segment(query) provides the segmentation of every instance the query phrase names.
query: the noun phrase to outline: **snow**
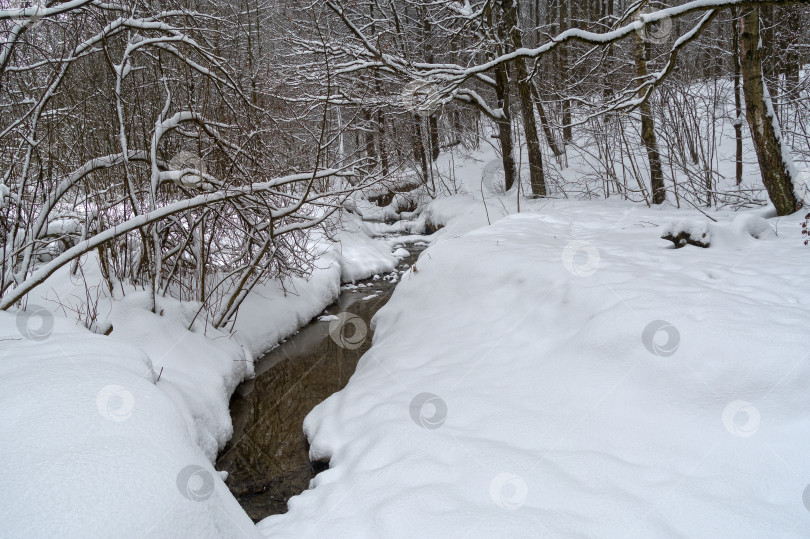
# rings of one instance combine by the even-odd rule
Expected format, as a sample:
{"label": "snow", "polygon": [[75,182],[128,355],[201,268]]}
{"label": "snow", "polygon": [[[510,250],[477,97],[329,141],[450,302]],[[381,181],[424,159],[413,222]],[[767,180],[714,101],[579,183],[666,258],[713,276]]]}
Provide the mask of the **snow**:
{"label": "snow", "polygon": [[[176,353],[166,360],[173,367],[165,370],[159,383],[153,362],[143,347],[159,347],[175,328],[164,320],[149,324],[150,334],[137,346],[124,340],[101,336],[80,330],[63,317],[53,317],[53,334],[42,340],[20,338],[14,314],[0,312],[0,339],[5,340],[0,370],[0,451],[5,465],[0,484],[3,493],[0,508],[4,535],[12,537],[53,537],[128,536],[176,537],[179,529],[189,537],[249,537],[254,535],[252,525],[221,480],[216,480],[208,452],[211,433],[223,428],[221,413],[227,414],[227,402],[213,392],[204,394],[188,384],[198,384],[225,392],[222,378],[216,388],[217,368],[233,365],[222,345],[194,333],[183,339],[183,349],[198,354],[205,343],[216,348],[196,357],[193,370],[183,372]],[[197,405],[198,417],[192,419],[190,405]],[[206,410],[204,404],[215,404],[215,411]],[[193,469],[194,477],[181,475]]]}
{"label": "snow", "polygon": [[[349,201],[338,233],[313,238],[308,248],[318,259],[311,277],[263,284],[244,301],[231,333],[212,330],[204,316],[195,318],[198,305],[161,299],[152,314],[148,294],[130,287],[124,297],[106,298],[92,252],[80,258],[88,285],[62,267],[30,295],[29,311],[0,314],[0,450],[7,471],[0,477],[2,532],[15,536],[88,536],[225,537],[250,535],[364,537],[391,536],[672,536],[785,537],[810,535],[810,470],[805,462],[810,439],[806,321],[808,317],[807,265],[797,215],[776,219],[771,209],[739,212],[706,210],[717,222],[710,221],[703,212],[615,201],[529,201],[501,195],[493,182],[500,161],[493,148],[485,146],[467,159],[440,156],[435,173],[451,179],[454,193],[410,212],[411,195],[398,195],[383,209],[360,196]],[[255,529],[210,463],[232,434],[227,401],[240,381],[253,375],[253,360],[312,320],[333,323],[341,317],[322,314],[343,289],[369,294],[372,283],[355,283],[370,276],[399,284],[389,304],[373,319],[374,341],[347,387],[314,409],[305,423],[313,459],[330,460],[330,469],[316,476],[309,490],[290,500],[290,513],[267,518]],[[571,146],[565,170],[549,159],[550,186],[586,185],[586,196],[593,196],[585,172],[602,183],[601,164]],[[723,134],[718,143],[718,174],[733,182],[733,137]],[[660,236],[683,231],[706,238],[712,247],[675,249]],[[427,249],[400,278],[393,268],[409,255],[403,244],[427,245],[420,233],[434,230]],[[744,187],[763,192],[757,169],[746,164]],[[90,332],[69,320],[99,312]],[[182,204],[201,205],[225,194],[203,194]],[[516,159],[527,177],[525,152]],[[41,266],[39,275],[51,274],[53,263]],[[78,256],[82,244],[59,257]],[[805,171],[793,176],[806,185]]]}
{"label": "snow", "polygon": [[321,313],[325,308],[336,300],[340,292],[341,265],[330,253],[321,257],[321,264],[313,272],[309,279],[296,278],[283,284],[274,280],[259,286],[244,300],[235,324],[234,333],[237,339],[251,350],[257,350],[256,357],[269,349],[269,347],[289,336]]}
{"label": "snow", "polygon": [[785,169],[790,176],[794,193],[798,199],[800,204],[810,204],[810,183],[808,183],[807,172],[804,170],[800,171],[796,166],[793,159],[791,150],[781,131],[778,117],[773,107],[773,101],[771,97],[767,83],[763,79],[763,100],[766,108],[765,115],[770,121],[774,133],[779,145],[782,159]]}
{"label": "snow", "polygon": [[[675,249],[660,237],[666,222],[707,220],[699,212],[618,202],[521,201],[521,213],[508,201],[487,216],[480,200],[463,196],[434,202],[425,212],[444,226],[418,260],[418,272],[406,272],[388,304],[374,317],[374,341],[347,387],[316,407],[304,422],[312,458],[330,460],[330,468],[313,479],[311,489],[290,500],[288,513],[263,519],[258,528],[265,536],[284,537],[683,537],[797,537],[810,535],[810,515],[802,500],[810,479],[806,456],[810,446],[810,406],[807,320],[810,313],[806,252],[800,245],[799,217],[763,219],[763,212],[713,212],[709,230],[728,234],[730,241],[711,249]],[[774,234],[760,240],[751,237],[764,221]]]}
{"label": "snow", "polygon": [[[81,275],[71,275],[66,265],[30,294],[26,312],[0,312],[0,448],[5,470],[0,476],[0,535],[18,537],[259,537],[257,530],[223,483],[225,478],[211,464],[232,433],[228,404],[236,385],[253,374],[253,360],[317,316],[339,295],[341,278],[358,279],[392,269],[397,262],[387,241],[372,240],[358,221],[348,218],[336,241],[315,237],[310,249],[319,256],[311,278],[268,283],[255,289],[244,302],[232,333],[212,329],[204,314],[196,317],[199,304],[157,297],[156,313],[151,312],[151,295],[128,285],[112,299],[104,291],[95,253],[82,256]],[[96,315],[92,328],[108,337],[86,330],[76,319],[86,322]]]}
{"label": "snow", "polygon": [[341,266],[342,270],[341,277],[342,282],[353,282],[367,277],[374,274],[389,272],[396,266],[397,260],[396,254],[391,254],[389,247],[385,244],[372,239],[373,232],[366,227],[358,218],[352,218],[346,217],[344,228],[337,236],[342,260]]}
{"label": "snow", "polygon": [[749,212],[737,215],[728,223],[714,223],[703,220],[681,220],[667,224],[662,230],[661,237],[669,235],[676,237],[681,234],[685,234],[704,244],[717,248],[721,247],[739,250],[753,245],[752,241],[774,239],[777,233],[767,220],[755,214]]}
{"label": "snow", "polygon": [[[268,190],[285,183],[307,179],[315,179],[335,175],[338,171],[327,169],[313,175],[307,174],[291,175],[248,186],[199,195],[191,198],[168,204],[156,210],[133,217],[113,228],[108,229],[80,242],[46,264],[39,267],[24,281],[10,291],[0,302],[0,309],[6,309],[14,304],[68,262],[80,257],[94,248],[128,232],[142,228],[147,224],[186,210],[211,204],[218,201],[238,198],[260,191]],[[165,121],[161,129],[167,129],[186,116],[179,114]],[[275,231],[276,235],[280,235],[289,230],[300,228],[304,225],[296,223]],[[193,113],[185,113],[193,115],[188,119],[194,118]]]}

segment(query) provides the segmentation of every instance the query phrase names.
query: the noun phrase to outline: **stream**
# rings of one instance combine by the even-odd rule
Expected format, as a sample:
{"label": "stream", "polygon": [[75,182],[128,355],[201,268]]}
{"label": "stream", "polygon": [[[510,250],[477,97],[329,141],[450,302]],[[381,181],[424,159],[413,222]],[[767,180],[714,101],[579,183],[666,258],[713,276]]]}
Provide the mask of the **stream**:
{"label": "stream", "polygon": [[229,473],[226,483],[247,514],[256,522],[270,515],[287,512],[287,499],[306,490],[316,474],[328,467],[328,463],[309,462],[309,446],[303,431],[303,420],[316,405],[344,387],[354,372],[359,359],[370,348],[372,340],[370,319],[388,300],[401,276],[416,260],[426,243],[403,244],[411,256],[400,260],[396,269],[391,273],[342,287],[338,300],[326,309],[324,313],[257,361],[255,368],[256,376],[238,386],[229,404],[235,433],[217,458],[216,468]]}

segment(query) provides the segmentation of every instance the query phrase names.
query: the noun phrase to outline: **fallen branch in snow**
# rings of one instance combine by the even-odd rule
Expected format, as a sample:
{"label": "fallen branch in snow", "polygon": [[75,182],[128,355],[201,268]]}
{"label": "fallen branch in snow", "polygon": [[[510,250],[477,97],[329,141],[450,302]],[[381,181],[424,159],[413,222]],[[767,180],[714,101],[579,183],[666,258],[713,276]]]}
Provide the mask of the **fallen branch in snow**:
{"label": "fallen branch in snow", "polygon": [[708,248],[710,245],[706,232],[699,234],[695,234],[691,231],[683,230],[676,234],[671,232],[663,234],[661,237],[674,243],[676,249],[683,247],[688,244],[703,248]]}

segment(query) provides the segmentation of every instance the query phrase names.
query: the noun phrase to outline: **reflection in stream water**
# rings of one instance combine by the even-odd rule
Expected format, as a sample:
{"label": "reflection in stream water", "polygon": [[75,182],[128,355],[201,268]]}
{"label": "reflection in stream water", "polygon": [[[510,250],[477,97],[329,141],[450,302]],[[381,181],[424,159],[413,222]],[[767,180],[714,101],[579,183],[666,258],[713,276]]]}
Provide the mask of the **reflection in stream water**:
{"label": "reflection in stream water", "polygon": [[[230,407],[234,428],[233,438],[218,457],[217,468],[230,473],[226,483],[251,518],[257,521],[269,515],[286,512],[289,498],[307,489],[311,479],[328,465],[321,463],[310,463],[308,456],[308,444],[302,429],[304,418],[316,405],[344,387],[355,370],[358,360],[371,346],[370,318],[388,301],[400,276],[416,259],[424,246],[406,246],[412,254],[391,274],[359,284],[356,288],[344,287],[338,301],[325,311],[332,319],[314,322],[257,361],[255,378],[239,385],[231,401]],[[350,313],[363,320],[351,319],[341,313]]]}

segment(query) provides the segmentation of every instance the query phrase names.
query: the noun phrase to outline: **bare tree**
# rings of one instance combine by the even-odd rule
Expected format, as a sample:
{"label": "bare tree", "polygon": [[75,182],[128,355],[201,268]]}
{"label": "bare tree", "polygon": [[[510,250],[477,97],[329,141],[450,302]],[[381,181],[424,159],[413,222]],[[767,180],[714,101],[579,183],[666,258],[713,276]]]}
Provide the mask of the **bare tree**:
{"label": "bare tree", "polygon": [[168,294],[201,302],[218,328],[232,322],[246,293],[265,279],[307,272],[306,230],[328,223],[350,193],[376,182],[376,175],[356,176],[361,159],[328,156],[336,138],[330,130],[332,69],[327,60],[319,65],[328,97],[313,104],[281,103],[272,79],[257,76],[267,65],[259,65],[263,7],[232,11],[228,6],[213,6],[205,14],[171,3],[157,11],[140,2],[109,4],[93,0],[76,0],[46,7],[0,8],[0,109],[0,148],[2,263],[0,277],[0,309],[8,309],[56,271],[93,252],[109,288],[124,284],[144,287],[154,297]]}

